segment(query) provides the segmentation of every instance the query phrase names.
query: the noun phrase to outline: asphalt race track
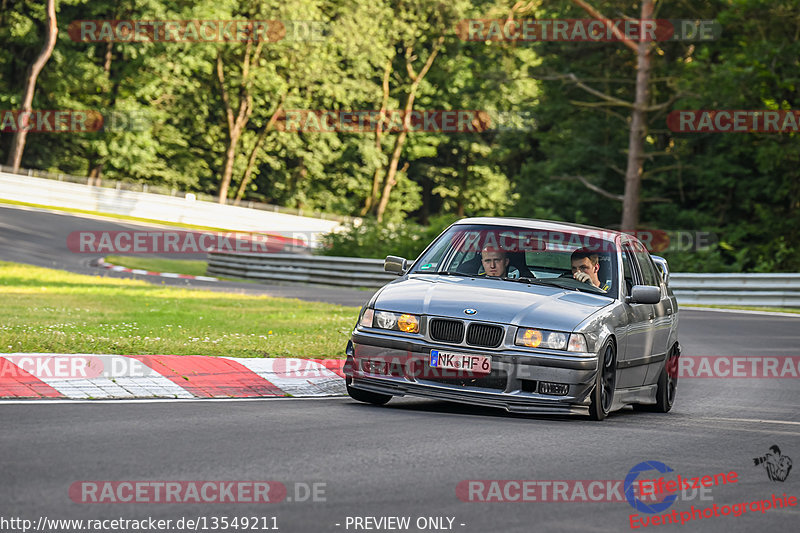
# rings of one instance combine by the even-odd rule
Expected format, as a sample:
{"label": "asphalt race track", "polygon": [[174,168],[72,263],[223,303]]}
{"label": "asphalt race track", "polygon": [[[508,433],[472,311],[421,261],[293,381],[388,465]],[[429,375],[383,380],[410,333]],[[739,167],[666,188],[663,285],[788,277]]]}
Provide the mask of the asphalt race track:
{"label": "asphalt race track", "polygon": [[[282,532],[389,531],[524,532],[631,530],[630,514],[649,517],[701,509],[771,499],[773,494],[800,497],[800,467],[795,467],[783,482],[769,480],[764,466],[755,466],[753,459],[765,455],[774,444],[796,463],[800,458],[800,380],[794,379],[680,379],[676,404],[669,414],[636,413],[625,409],[598,423],[586,419],[510,415],[500,411],[412,399],[394,399],[384,407],[373,407],[342,398],[321,400],[37,402],[0,403],[0,516],[27,519],[37,526],[39,519],[172,519],[171,531],[194,531],[195,527],[176,527],[177,519],[203,520],[197,531],[237,531],[232,525],[222,529],[220,517],[261,517],[252,532],[276,525]],[[656,460],[674,469],[671,474],[644,473],[640,478],[672,479],[737,472],[736,482],[714,487],[708,493],[689,490],[659,515],[640,514],[624,501],[494,502],[468,501],[468,493],[456,492],[460,482],[486,479],[484,497],[493,480],[543,481],[570,480],[601,481],[603,487],[624,479],[636,464]],[[800,356],[800,318],[682,309],[680,335],[684,355]],[[276,503],[83,503],[80,482],[276,481],[287,488],[286,498]],[[43,214],[0,208],[0,258],[96,274],[85,258],[66,257],[58,247],[68,219],[63,218],[56,229]],[[676,525],[650,525],[646,531],[796,531],[800,506],[762,511],[750,506],[744,514],[703,518]],[[387,518],[410,517],[408,528]],[[305,288],[278,287],[300,297]],[[95,220],[79,219],[73,225],[92,225]],[[1,522],[0,531],[21,531]],[[521,497],[519,490],[510,490],[505,498]],[[44,531],[69,531],[73,529],[52,527]],[[539,483],[535,495],[548,485]],[[316,498],[307,488],[316,486]]]}
{"label": "asphalt race track", "polygon": [[[145,276],[121,272],[112,272],[96,266],[96,261],[104,254],[74,253],[67,247],[67,238],[70,233],[80,231],[114,231],[171,228],[167,226],[157,226],[134,222],[124,222],[106,218],[5,205],[0,202],[0,260],[18,262],[84,274],[140,279],[159,284],[178,285],[246,294],[260,294],[314,301],[321,301],[361,307],[372,293],[365,291],[357,291],[321,286],[287,285],[267,285],[227,281],[215,282]],[[160,254],[160,257],[183,259],[205,259],[204,254],[188,255]]]}

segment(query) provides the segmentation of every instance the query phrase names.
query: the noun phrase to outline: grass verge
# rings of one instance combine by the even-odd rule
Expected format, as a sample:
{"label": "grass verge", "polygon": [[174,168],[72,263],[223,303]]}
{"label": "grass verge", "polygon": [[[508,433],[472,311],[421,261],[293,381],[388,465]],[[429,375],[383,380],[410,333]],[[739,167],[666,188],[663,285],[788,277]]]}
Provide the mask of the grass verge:
{"label": "grass verge", "polygon": [[141,269],[154,272],[163,272],[183,274],[198,276],[206,276],[207,261],[199,260],[194,260],[168,259],[153,257],[129,256],[110,255],[105,257],[106,262],[116,265],[134,269]]}
{"label": "grass verge", "polygon": [[358,308],[262,296],[240,295],[153,285],[142,281],[88,276],[8,262],[0,262],[0,299],[3,303],[0,319],[0,352],[29,352],[202,355],[257,357],[341,357],[358,312]]}
{"label": "grass verge", "polygon": [[762,311],[787,313],[800,314],[800,309],[796,308],[767,307],[749,306],[739,306],[717,305],[684,304],[679,306],[682,308],[690,308],[694,307],[723,309],[740,310]]}

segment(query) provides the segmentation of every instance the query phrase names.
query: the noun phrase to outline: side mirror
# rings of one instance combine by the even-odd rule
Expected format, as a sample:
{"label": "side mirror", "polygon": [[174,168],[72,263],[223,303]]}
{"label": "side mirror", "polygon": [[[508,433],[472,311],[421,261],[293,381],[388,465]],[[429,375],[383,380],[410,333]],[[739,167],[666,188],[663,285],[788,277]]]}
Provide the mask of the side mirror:
{"label": "side mirror", "polygon": [[626,303],[641,304],[656,304],[660,302],[661,296],[661,292],[659,287],[644,285],[634,285],[631,290],[631,294],[626,299]]}
{"label": "side mirror", "polygon": [[669,267],[667,261],[663,257],[657,256],[651,256],[654,262],[660,271],[662,278],[667,286],[669,283],[669,278],[670,272]]}
{"label": "side mirror", "polygon": [[384,263],[384,271],[390,273],[395,273],[398,275],[403,275],[408,267],[408,262],[405,258],[394,256],[386,256]]}

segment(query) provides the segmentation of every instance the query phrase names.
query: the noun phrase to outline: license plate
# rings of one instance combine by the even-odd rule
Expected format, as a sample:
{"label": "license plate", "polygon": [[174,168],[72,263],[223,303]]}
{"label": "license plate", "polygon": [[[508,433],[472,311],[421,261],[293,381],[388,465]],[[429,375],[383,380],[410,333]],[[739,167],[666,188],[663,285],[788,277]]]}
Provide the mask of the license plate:
{"label": "license plate", "polygon": [[430,367],[435,368],[451,370],[461,370],[476,373],[487,374],[491,372],[491,358],[487,356],[439,351],[440,350],[431,350],[430,357]]}

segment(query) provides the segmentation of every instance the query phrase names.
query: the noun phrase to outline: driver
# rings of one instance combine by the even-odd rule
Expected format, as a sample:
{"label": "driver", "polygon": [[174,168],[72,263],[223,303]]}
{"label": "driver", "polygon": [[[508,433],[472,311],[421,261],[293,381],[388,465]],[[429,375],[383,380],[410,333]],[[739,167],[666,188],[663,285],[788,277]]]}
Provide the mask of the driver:
{"label": "driver", "polygon": [[484,271],[484,275],[495,277],[506,277],[515,279],[519,277],[519,271],[512,266],[509,270],[509,259],[505,251],[492,247],[485,247],[481,253],[481,261]]}
{"label": "driver", "polygon": [[571,258],[572,277],[578,281],[588,283],[604,290],[608,290],[608,286],[602,286],[598,276],[600,266],[598,253],[584,248],[573,251]]}

